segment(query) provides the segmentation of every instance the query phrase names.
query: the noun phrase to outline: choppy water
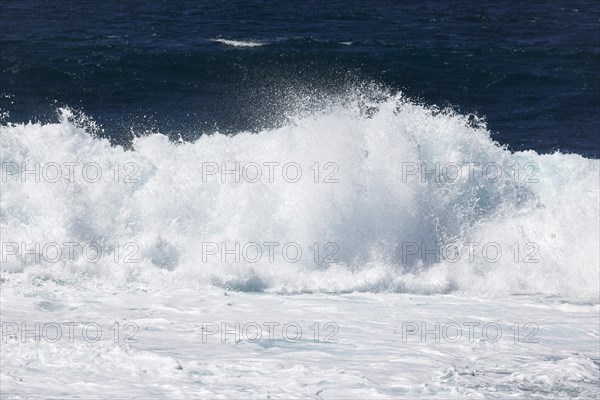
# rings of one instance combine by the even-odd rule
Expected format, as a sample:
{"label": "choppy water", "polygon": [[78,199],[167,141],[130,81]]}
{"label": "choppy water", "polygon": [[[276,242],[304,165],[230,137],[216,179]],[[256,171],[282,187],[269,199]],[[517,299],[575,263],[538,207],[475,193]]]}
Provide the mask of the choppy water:
{"label": "choppy water", "polygon": [[81,1],[53,2],[3,2],[0,69],[2,73],[0,109],[11,114],[4,121],[56,120],[56,106],[67,106],[85,112],[105,127],[104,135],[119,143],[128,142],[133,134],[156,129],[174,138],[192,139],[215,130],[233,133],[279,126],[286,111],[281,103],[290,94],[309,93],[311,97],[334,94],[365,81],[373,81],[430,105],[449,106],[486,117],[494,138],[516,150],[530,149],[546,153],[557,149],[594,157],[600,156],[598,92],[600,83],[598,36],[599,6],[593,2],[579,1],[566,4],[538,2],[492,2],[484,6],[466,3],[374,1],[286,2],[285,6],[272,1],[210,2],[182,1],[157,2],[127,1],[114,4]]}

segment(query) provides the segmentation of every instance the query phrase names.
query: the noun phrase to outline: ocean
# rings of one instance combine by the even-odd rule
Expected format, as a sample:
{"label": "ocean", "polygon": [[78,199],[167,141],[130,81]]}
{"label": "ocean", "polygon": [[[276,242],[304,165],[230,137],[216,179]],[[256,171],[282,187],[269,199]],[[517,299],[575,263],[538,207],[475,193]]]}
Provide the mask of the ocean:
{"label": "ocean", "polygon": [[0,6],[0,94],[1,390],[1,398],[498,398],[598,398],[600,380],[600,5],[593,2],[475,2],[313,1],[123,1],[116,4],[85,1],[24,1],[4,1]]}

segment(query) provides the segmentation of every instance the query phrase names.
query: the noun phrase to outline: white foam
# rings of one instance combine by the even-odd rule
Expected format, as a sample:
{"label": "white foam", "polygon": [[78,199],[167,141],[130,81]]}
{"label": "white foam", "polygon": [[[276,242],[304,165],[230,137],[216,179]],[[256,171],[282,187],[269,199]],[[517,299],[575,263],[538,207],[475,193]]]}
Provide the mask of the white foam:
{"label": "white foam", "polygon": [[[24,272],[29,280],[42,276],[63,281],[97,279],[109,285],[142,280],[153,285],[185,285],[193,281],[248,291],[301,292],[326,291],[332,292],[393,290],[426,293],[453,291],[492,294],[522,293],[597,298],[599,289],[599,162],[573,154],[538,154],[532,151],[512,153],[493,141],[485,127],[471,127],[467,117],[414,104],[399,96],[390,96],[365,108],[364,99],[357,98],[340,105],[334,102],[326,111],[292,118],[286,126],[256,134],[241,132],[234,136],[204,135],[194,142],[174,143],[158,133],[134,139],[134,152],[111,146],[106,139],[98,139],[71,120],[64,109],[59,123],[2,125],[0,139],[3,176],[7,174],[6,163],[97,163],[105,171],[99,183],[62,179],[56,183],[24,183],[9,176],[2,185],[2,208],[0,216],[3,243],[100,242],[108,253],[98,262],[89,263],[79,255],[75,261],[37,263],[30,256],[25,263],[15,256],[2,263],[5,280]],[[464,179],[454,184],[426,182],[402,174],[408,163],[440,164],[474,162],[482,166],[493,163],[508,172],[515,163],[535,163],[538,182],[518,185],[506,178],[496,182]],[[202,182],[202,163],[299,163],[304,175],[297,184],[279,178],[272,183],[221,182],[218,175]],[[305,254],[299,262],[270,261],[265,256],[255,263],[212,257],[203,262],[202,243],[267,243],[299,243]],[[472,260],[464,254],[458,262],[436,261],[407,253],[401,244],[414,243],[430,247],[453,243],[480,242]],[[315,264],[310,247],[315,242],[321,246],[334,241],[339,248],[335,265]],[[130,242],[138,244],[137,263],[114,262],[108,248],[117,241],[121,246]],[[115,184],[110,166],[132,162],[138,167],[138,183],[123,183],[126,171],[121,169],[120,182]],[[502,245],[503,255],[496,263],[485,259],[480,245],[493,242]],[[323,183],[325,163],[336,163],[338,183]],[[537,245],[536,263],[524,263],[524,257],[534,251],[523,248],[528,242]],[[315,184],[310,166],[321,165],[321,182]],[[519,245],[518,263],[514,261],[513,242]]]}
{"label": "white foam", "polygon": [[[571,310],[562,309],[556,301],[548,302],[548,308],[540,308],[538,300],[525,297],[502,299],[388,294],[309,295],[287,296],[265,294],[231,293],[224,297],[223,291],[190,289],[170,290],[82,290],[47,283],[41,292],[39,286],[25,296],[2,290],[3,321],[25,321],[30,334],[5,335],[1,346],[3,398],[50,398],[96,397],[99,391],[113,397],[140,398],[263,398],[268,397],[313,398],[317,392],[320,398],[420,398],[482,398],[503,399],[512,397],[565,398],[594,398],[598,391],[598,333],[596,323],[598,306],[578,306]],[[62,337],[56,343],[48,340],[35,341],[34,328],[36,320],[43,326],[52,323],[62,326]],[[296,323],[303,333],[298,342],[287,342],[281,332],[287,323]],[[98,342],[84,341],[83,328],[88,321],[96,322],[100,329],[90,328],[89,337],[102,336]],[[260,340],[251,343],[255,331],[248,324],[257,324],[262,331]],[[217,326],[220,331],[208,335],[204,324]],[[138,330],[125,329],[125,323],[134,323]],[[71,335],[64,323],[76,325]],[[54,329],[48,329],[45,338],[54,337]],[[417,326],[418,332],[408,330],[406,326]],[[275,327],[272,336],[266,322]],[[294,329],[290,329],[289,338],[295,338]],[[325,328],[328,323],[337,330]]]}

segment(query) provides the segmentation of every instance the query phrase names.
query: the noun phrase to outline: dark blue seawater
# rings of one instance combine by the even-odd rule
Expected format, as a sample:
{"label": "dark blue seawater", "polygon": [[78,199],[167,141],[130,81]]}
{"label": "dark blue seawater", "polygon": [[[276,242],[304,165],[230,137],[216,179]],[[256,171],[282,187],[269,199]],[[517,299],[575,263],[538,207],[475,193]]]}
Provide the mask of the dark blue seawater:
{"label": "dark blue seawater", "polygon": [[0,105],[3,123],[34,120],[55,121],[57,107],[68,106],[91,117],[105,128],[102,134],[116,143],[127,143],[135,132],[150,130],[189,140],[214,131],[233,133],[243,130],[257,130],[278,124],[284,112],[277,101],[282,92],[299,92],[319,96],[335,95],[350,86],[372,81],[394,91],[402,91],[417,101],[485,116],[494,138],[514,150],[533,149],[539,152],[566,151],[600,158],[600,40],[600,1],[542,2],[495,1],[483,5],[476,2],[320,1],[121,1],[117,3],[84,1],[1,1]]}

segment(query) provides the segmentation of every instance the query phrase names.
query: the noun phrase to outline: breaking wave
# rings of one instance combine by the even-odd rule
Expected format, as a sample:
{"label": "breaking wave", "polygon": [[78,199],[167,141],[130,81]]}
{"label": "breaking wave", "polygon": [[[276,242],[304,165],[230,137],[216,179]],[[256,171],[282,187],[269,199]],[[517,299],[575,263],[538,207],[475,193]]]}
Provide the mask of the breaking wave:
{"label": "breaking wave", "polygon": [[60,109],[58,123],[5,124],[1,127],[2,197],[1,214],[3,278],[52,279],[62,282],[100,281],[116,285],[138,282],[175,285],[198,283],[245,291],[298,292],[392,291],[430,293],[540,294],[590,298],[599,295],[599,161],[572,154],[538,154],[533,151],[513,152],[494,141],[484,122],[474,117],[415,103],[399,94],[378,93],[375,100],[359,95],[331,100],[327,106],[293,114],[280,127],[259,132],[240,132],[235,135],[205,134],[193,142],[173,142],[161,134],[139,135],[128,149],[113,145],[94,134],[93,121],[76,118],[70,109]]}

